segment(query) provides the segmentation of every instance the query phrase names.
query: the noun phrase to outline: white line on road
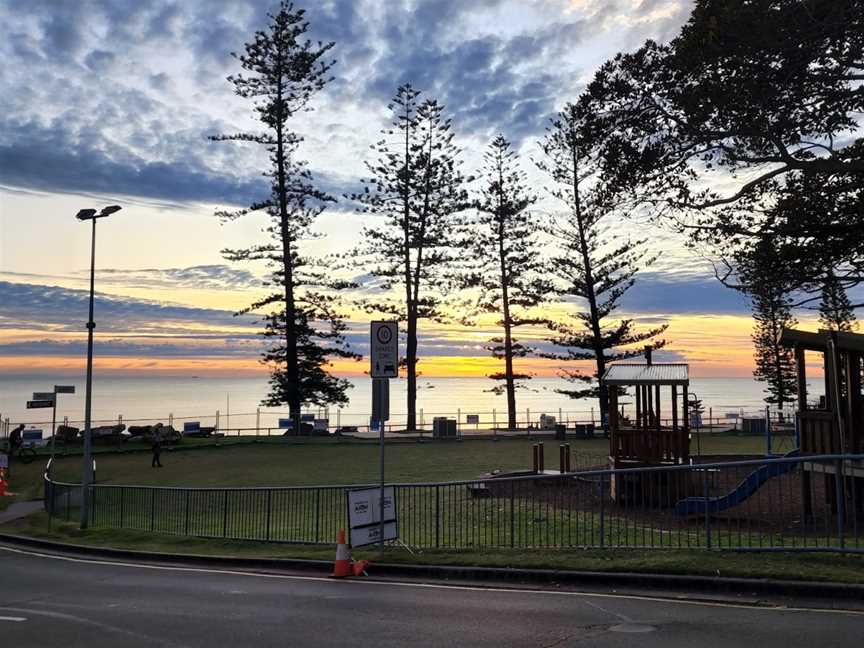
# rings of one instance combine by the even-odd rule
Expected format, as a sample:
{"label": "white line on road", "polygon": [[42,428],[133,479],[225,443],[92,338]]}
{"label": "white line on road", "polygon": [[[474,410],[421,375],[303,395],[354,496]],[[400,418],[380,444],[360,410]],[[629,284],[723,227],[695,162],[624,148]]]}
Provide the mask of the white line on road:
{"label": "white line on road", "polygon": [[337,579],[319,576],[305,576],[237,570],[161,565],[151,565],[126,562],[74,557],[30,551],[0,545],[0,550],[42,558],[76,563],[100,565],[148,570],[199,573],[327,583],[335,585],[360,585],[425,589],[435,589],[484,592],[529,594],[586,598],[637,600],[669,604],[782,612],[804,612],[858,616],[864,617],[864,611],[778,606],[753,605],[749,604],[725,602],[714,602],[632,594],[601,593],[567,590],[551,590],[493,587],[422,583],[400,581]]}
{"label": "white line on road", "polygon": [[27,620],[27,618],[23,617],[1,616],[0,617],[0,621],[15,622],[23,622]]}

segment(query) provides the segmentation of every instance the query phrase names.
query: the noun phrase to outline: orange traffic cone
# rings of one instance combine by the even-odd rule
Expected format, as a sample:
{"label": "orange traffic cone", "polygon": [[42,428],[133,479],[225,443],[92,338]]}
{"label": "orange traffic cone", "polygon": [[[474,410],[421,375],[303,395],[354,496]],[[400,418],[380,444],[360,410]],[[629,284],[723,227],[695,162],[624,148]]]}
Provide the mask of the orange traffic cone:
{"label": "orange traffic cone", "polygon": [[360,576],[367,575],[366,570],[370,563],[366,560],[359,560],[354,562],[352,567],[354,576]]}
{"label": "orange traffic cone", "polygon": [[336,555],[332,577],[339,578],[347,577],[352,575],[350,552],[345,542],[345,529],[340,529],[337,536],[337,544]]}

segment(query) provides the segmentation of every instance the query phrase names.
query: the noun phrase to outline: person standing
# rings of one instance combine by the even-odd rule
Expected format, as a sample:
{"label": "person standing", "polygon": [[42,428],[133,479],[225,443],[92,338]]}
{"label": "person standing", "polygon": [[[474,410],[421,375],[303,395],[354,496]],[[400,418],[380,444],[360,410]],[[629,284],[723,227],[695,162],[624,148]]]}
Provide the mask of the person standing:
{"label": "person standing", "polygon": [[154,436],[153,441],[152,448],[151,446],[152,456],[151,467],[163,467],[160,460],[161,452],[161,435],[157,432]]}
{"label": "person standing", "polygon": [[24,423],[13,429],[9,437],[9,454],[10,462],[12,457],[23,444],[23,438],[22,433],[25,427]]}

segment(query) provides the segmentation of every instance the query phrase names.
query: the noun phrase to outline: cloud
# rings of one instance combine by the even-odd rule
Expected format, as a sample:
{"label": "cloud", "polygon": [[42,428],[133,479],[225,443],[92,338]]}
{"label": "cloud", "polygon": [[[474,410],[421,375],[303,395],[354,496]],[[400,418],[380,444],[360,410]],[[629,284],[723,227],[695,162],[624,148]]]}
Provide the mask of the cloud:
{"label": "cloud", "polygon": [[[240,70],[232,56],[266,21],[265,13],[276,5],[272,0],[210,0],[206,3],[179,3],[168,0],[121,2],[82,0],[76,3],[5,3],[0,8],[4,31],[0,52],[6,62],[0,106],[0,180],[4,185],[57,192],[121,194],[178,202],[206,202],[244,205],[268,195],[268,184],[260,175],[267,163],[262,147],[207,142],[208,134],[256,130],[250,103],[234,95],[225,77]],[[574,9],[562,0],[326,0],[307,4],[312,39],[335,40],[335,80],[315,100],[316,113],[299,117],[296,123],[308,139],[302,151],[327,191],[340,196],[355,184],[378,126],[387,124],[384,108],[399,82],[409,81],[446,104],[462,141],[487,139],[500,130],[517,143],[540,136],[546,119],[565,101],[574,98],[585,72],[615,51],[597,39],[602,34],[635,42],[680,25],[690,1],[590,2]]]}
{"label": "cloud", "polygon": [[[191,307],[96,293],[95,306],[97,331],[118,332],[135,332],[139,334],[160,332],[177,333],[187,329],[218,331],[252,325],[257,319],[253,316],[235,317],[229,311]],[[37,331],[72,332],[84,330],[89,301],[89,291],[54,286],[14,283],[0,281],[0,301],[4,306],[0,315],[0,329],[27,329]]]}

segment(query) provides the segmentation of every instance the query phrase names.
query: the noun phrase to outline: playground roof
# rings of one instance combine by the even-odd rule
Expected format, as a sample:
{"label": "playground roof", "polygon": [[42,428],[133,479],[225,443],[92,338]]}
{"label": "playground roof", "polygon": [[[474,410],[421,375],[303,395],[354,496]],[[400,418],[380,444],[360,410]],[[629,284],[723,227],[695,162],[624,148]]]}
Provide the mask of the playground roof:
{"label": "playground roof", "polygon": [[602,379],[606,384],[613,385],[689,385],[689,380],[688,364],[674,363],[633,364],[622,363],[609,366]]}
{"label": "playground roof", "polygon": [[822,330],[818,332],[804,331],[789,328],[782,330],[781,343],[788,347],[798,346],[807,350],[824,352],[832,335],[836,337],[836,349],[864,353],[864,334],[860,334],[848,332],[833,332]]}

